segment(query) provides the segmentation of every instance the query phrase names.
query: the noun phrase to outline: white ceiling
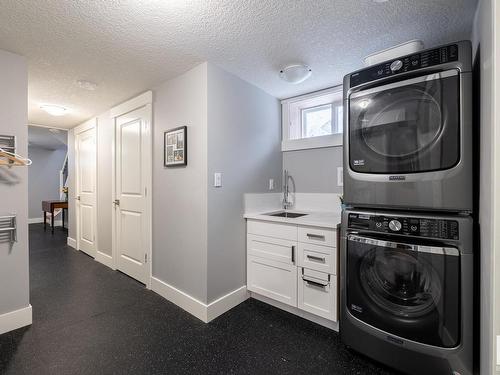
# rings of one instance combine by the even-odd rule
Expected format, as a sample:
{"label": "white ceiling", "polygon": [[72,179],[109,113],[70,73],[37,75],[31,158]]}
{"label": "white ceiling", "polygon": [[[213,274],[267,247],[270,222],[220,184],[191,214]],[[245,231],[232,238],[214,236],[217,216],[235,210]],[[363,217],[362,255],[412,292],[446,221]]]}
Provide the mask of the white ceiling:
{"label": "white ceiling", "polygon": [[[361,67],[363,56],[411,39],[421,39],[429,46],[469,38],[477,0],[396,0],[380,3],[369,0],[160,0],[82,0],[76,1],[54,0],[2,0],[0,7],[0,48],[26,56],[29,63],[29,122],[69,128],[141,92],[188,70],[203,61],[208,60],[252,83],[279,98],[288,97],[341,83],[343,75]],[[280,80],[277,73],[280,67],[297,62],[308,63],[313,69],[313,77],[300,85],[292,85]],[[64,105],[72,112],[64,117],[52,117],[40,110],[39,106],[44,103]],[[76,83],[80,78],[99,83],[97,91],[84,91]]]}

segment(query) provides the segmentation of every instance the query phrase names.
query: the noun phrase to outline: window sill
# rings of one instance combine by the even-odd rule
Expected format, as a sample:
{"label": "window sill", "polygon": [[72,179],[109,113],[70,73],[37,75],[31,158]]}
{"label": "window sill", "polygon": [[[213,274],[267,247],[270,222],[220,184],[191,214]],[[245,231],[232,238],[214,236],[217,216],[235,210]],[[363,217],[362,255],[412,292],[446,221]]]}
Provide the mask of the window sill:
{"label": "window sill", "polygon": [[334,134],[332,135],[292,140],[282,141],[281,147],[281,151],[291,151],[309,149],[329,147],[342,146],[343,142],[343,134]]}

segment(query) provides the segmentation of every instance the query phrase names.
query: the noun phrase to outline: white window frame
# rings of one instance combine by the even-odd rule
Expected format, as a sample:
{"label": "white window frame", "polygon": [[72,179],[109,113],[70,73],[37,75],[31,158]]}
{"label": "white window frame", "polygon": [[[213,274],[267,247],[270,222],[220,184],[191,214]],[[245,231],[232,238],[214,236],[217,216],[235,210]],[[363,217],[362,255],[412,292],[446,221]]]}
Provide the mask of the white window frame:
{"label": "white window frame", "polygon": [[[306,138],[290,139],[290,135],[291,109],[295,106],[300,105],[300,102],[314,102],[314,99],[318,98],[318,106],[323,105],[328,103],[321,101],[321,97],[328,95],[334,95],[335,99],[335,102],[339,100],[342,101],[343,89],[342,84],[331,88],[304,95],[299,96],[287,99],[281,101],[282,109],[282,138],[281,151],[288,151],[327,147],[342,146],[343,142],[343,133],[338,133],[329,135]],[[315,105],[308,105],[309,108]]]}

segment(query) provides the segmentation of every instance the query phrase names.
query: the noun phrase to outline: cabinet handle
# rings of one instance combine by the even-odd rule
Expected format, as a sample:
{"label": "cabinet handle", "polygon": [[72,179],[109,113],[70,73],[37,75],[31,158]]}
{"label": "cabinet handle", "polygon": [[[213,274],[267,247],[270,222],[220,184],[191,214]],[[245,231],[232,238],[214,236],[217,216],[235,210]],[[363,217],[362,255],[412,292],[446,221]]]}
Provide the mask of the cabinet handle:
{"label": "cabinet handle", "polygon": [[292,246],[291,249],[291,260],[294,265],[295,263],[295,246]]}
{"label": "cabinet handle", "polygon": [[309,255],[307,255],[307,258],[313,261],[315,261],[325,263],[326,259],[325,258]]}
{"label": "cabinet handle", "polygon": [[320,240],[319,239],[323,240],[325,239],[325,235],[321,235],[308,233],[305,235],[309,238],[316,239]]}
{"label": "cabinet handle", "polygon": [[329,283],[324,284],[319,282],[308,279],[307,279],[303,277],[302,279],[307,283],[321,288],[327,288],[325,287],[329,285]]}

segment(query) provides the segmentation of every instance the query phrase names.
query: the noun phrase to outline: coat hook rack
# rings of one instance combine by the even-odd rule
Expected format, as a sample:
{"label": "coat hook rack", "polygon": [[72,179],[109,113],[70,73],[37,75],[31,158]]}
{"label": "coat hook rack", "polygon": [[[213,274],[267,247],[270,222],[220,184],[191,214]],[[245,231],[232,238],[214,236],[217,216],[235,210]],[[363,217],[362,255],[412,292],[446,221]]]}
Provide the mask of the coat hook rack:
{"label": "coat hook rack", "polygon": [[28,158],[16,154],[16,140],[15,136],[0,135],[0,166],[6,166],[10,167],[15,166],[28,166],[32,164],[32,161]]}

